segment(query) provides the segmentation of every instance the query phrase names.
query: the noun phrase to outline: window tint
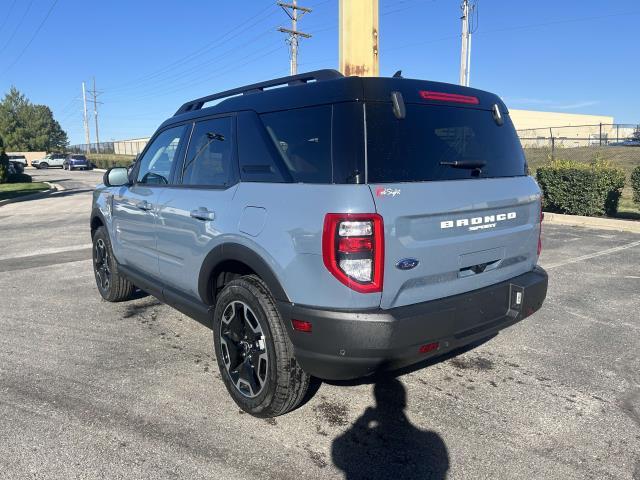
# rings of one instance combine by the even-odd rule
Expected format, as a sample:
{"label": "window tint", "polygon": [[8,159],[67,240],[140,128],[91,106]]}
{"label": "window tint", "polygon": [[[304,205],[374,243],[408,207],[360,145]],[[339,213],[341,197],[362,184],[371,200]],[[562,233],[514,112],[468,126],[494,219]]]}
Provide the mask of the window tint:
{"label": "window tint", "polygon": [[253,112],[241,112],[237,118],[238,152],[241,180],[248,182],[265,182],[278,183],[291,182],[292,179],[278,152],[272,143],[257,115]]}
{"label": "window tint", "polygon": [[224,117],[196,123],[191,139],[184,165],[182,180],[183,184],[190,185],[217,186],[227,186],[235,183],[234,146],[232,134],[232,117]]}
{"label": "window tint", "polygon": [[365,179],[364,154],[364,121],[363,104],[355,102],[337,103],[333,107],[333,181],[338,184],[351,183],[364,183]]}
{"label": "window tint", "polygon": [[138,183],[160,185],[168,184],[170,180],[171,168],[177,154],[179,142],[187,126],[183,125],[163,131],[157,136],[139,161],[140,165],[137,181]]}
{"label": "window tint", "polygon": [[262,121],[282,161],[291,175],[294,182],[315,183],[332,183],[331,136],[332,110],[331,105],[297,109],[265,114],[261,115]]}
{"label": "window tint", "polygon": [[[444,106],[407,105],[405,119],[395,118],[390,103],[366,104],[368,179],[371,183],[392,182],[406,182],[516,176],[525,175],[526,170],[524,154],[509,115],[504,115],[504,124],[500,127],[493,119],[491,111],[467,108]],[[486,162],[480,171],[476,169],[452,168],[439,162],[457,162],[473,163]]]}

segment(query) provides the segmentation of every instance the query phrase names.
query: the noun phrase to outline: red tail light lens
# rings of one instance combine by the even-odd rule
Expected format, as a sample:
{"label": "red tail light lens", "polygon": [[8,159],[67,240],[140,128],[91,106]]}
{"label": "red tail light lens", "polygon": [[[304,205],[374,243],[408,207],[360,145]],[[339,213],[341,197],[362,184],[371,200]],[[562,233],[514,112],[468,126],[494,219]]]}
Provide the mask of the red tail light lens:
{"label": "red tail light lens", "polygon": [[419,91],[421,98],[428,100],[433,100],[449,102],[468,104],[476,105],[479,104],[479,99],[474,96],[469,96],[457,94],[448,93],[431,91]]}
{"label": "red tail light lens", "polygon": [[380,292],[382,288],[384,269],[384,244],[383,221],[381,216],[377,214],[332,214],[325,215],[322,247],[324,264],[329,271],[341,282],[350,288],[361,293],[369,293]]}

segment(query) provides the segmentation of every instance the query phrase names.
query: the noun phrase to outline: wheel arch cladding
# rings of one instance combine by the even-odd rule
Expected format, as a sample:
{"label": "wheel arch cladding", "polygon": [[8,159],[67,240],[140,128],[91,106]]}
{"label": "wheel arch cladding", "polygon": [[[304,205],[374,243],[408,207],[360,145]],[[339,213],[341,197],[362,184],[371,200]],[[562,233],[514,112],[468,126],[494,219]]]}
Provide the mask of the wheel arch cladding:
{"label": "wheel arch cladding", "polygon": [[224,266],[232,262],[244,265],[262,279],[269,289],[275,300],[284,301],[290,300],[272,269],[264,259],[258,254],[246,246],[234,243],[224,243],[211,250],[206,256],[200,269],[198,280],[198,293],[201,299],[208,305],[213,305],[215,300],[212,281],[213,282],[221,272],[225,271]]}
{"label": "wheel arch cladding", "polygon": [[105,226],[106,224],[105,220],[101,212],[96,208],[94,208],[91,215],[90,220],[90,224],[91,234],[92,238],[96,230],[101,226]]}

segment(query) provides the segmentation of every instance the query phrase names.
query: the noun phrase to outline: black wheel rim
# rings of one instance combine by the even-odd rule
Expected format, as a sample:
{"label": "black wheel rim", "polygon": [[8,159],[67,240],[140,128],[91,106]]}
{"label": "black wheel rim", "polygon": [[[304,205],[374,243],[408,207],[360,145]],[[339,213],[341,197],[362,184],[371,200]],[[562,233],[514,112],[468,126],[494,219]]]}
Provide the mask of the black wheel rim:
{"label": "black wheel rim", "polygon": [[99,237],[94,246],[94,267],[99,287],[104,291],[108,291],[111,279],[111,273],[109,265],[109,252],[103,239]]}
{"label": "black wheel rim", "polygon": [[256,315],[246,303],[239,301],[234,301],[225,306],[220,324],[220,339],[222,354],[222,359],[229,377],[237,390],[245,397],[252,398],[260,394],[266,384],[268,372],[268,358],[265,337]]}

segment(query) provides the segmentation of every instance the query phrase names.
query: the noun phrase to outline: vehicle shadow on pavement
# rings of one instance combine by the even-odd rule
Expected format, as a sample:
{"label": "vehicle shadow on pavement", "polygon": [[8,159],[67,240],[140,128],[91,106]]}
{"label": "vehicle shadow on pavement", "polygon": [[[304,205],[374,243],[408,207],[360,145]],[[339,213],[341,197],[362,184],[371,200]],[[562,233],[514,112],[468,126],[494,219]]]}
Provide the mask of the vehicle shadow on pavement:
{"label": "vehicle shadow on pavement", "polygon": [[347,480],[383,478],[404,479],[445,479],[449,468],[449,453],[443,440],[436,432],[422,430],[411,424],[404,411],[407,405],[407,395],[403,384],[396,378],[390,376],[379,380],[374,386],[375,407],[368,407],[365,411],[345,433],[334,440],[332,446],[332,459],[335,466],[343,471]]}
{"label": "vehicle shadow on pavement", "polygon": [[69,189],[61,191],[55,192],[52,195],[53,197],[58,198],[64,197],[77,194],[84,193],[93,192],[94,190],[93,188],[89,188],[87,189]]}

